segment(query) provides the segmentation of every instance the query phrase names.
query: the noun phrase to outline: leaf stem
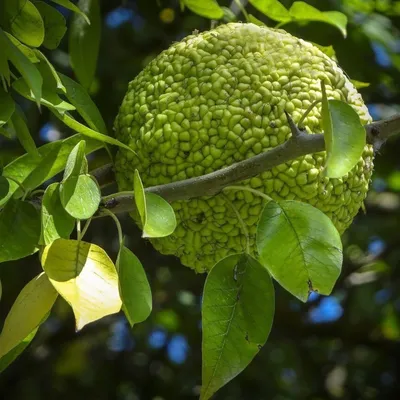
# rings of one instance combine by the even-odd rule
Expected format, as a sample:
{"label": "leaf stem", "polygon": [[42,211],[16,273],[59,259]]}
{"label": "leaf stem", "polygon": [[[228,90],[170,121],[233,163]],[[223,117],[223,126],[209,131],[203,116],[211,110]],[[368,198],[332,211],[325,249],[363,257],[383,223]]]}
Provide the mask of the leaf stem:
{"label": "leaf stem", "polygon": [[312,110],[317,104],[321,102],[321,100],[315,100],[307,109],[303,114],[297,124],[298,127],[301,127],[301,125],[304,121],[305,119]]}
{"label": "leaf stem", "polygon": [[228,190],[238,190],[248,191],[253,193],[263,198],[268,201],[272,201],[273,199],[269,196],[265,194],[260,191],[245,186],[241,186],[231,185],[224,188],[223,187],[223,191]]}
{"label": "leaf stem", "polygon": [[222,193],[222,195],[225,199],[225,200],[229,205],[232,209],[236,215],[242,227],[243,233],[245,235],[246,239],[246,250],[249,255],[250,253],[250,239],[249,235],[248,230],[239,212],[233,203],[226,195]]}
{"label": "leaf stem", "polygon": [[122,246],[123,242],[123,237],[122,228],[119,220],[114,213],[107,209],[103,209],[104,214],[105,214],[111,217],[114,221],[116,225],[118,233],[118,235],[120,246]]}
{"label": "leaf stem", "polygon": [[76,220],[77,237],[78,242],[80,242],[82,237],[81,234],[81,220],[77,219],[79,220]]}
{"label": "leaf stem", "polygon": [[85,224],[83,229],[82,230],[81,234],[81,238],[83,238],[87,231],[89,227],[92,220],[92,218],[91,218],[87,220]]}
{"label": "leaf stem", "polygon": [[102,202],[105,203],[111,200],[116,197],[121,196],[133,196],[134,194],[134,192],[132,191],[123,191],[115,193],[102,197]]}
{"label": "leaf stem", "polygon": [[26,197],[27,193],[27,191],[22,184],[15,179],[11,177],[5,176],[3,176],[7,179],[13,182],[18,185],[21,190],[22,190],[24,194],[24,198]]}

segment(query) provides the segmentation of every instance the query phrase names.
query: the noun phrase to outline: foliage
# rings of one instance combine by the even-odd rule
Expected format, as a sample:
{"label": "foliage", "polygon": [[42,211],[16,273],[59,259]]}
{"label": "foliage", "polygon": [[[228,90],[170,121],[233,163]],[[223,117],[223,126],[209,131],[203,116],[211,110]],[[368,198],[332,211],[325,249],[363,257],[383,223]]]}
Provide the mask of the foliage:
{"label": "foliage", "polygon": [[[16,138],[26,152],[3,166],[0,181],[0,262],[22,259],[32,254],[39,256],[43,271],[23,288],[6,318],[0,338],[0,370],[6,368],[27,346],[34,337],[37,329],[46,319],[59,293],[71,305],[75,316],[77,331],[89,323],[123,310],[130,325],[134,326],[148,318],[153,308],[150,286],[139,258],[125,245],[119,219],[105,207],[105,201],[115,194],[105,194],[89,166],[89,157],[94,151],[105,151],[107,155],[105,162],[112,161],[112,151],[107,145],[125,146],[109,135],[106,123],[89,94],[95,85],[101,32],[101,8],[98,0],[80,0],[77,5],[69,1],[38,2],[9,0],[0,3],[0,133],[8,140]],[[204,287],[202,308],[203,352],[203,386],[200,397],[205,400],[244,369],[264,345],[270,332],[275,310],[274,290],[271,277],[293,295],[305,302],[314,289],[326,296],[331,293],[342,267],[342,246],[339,235],[330,220],[312,206],[292,201],[270,202],[263,211],[257,228],[258,261],[245,253],[229,257],[217,263],[208,276]],[[329,99],[323,98],[323,120],[328,158],[325,174],[332,177],[344,176],[354,166],[365,145],[365,132],[353,110],[345,102]],[[250,0],[251,14],[243,8],[245,18],[278,27],[288,24],[304,25],[311,21],[322,22],[332,26],[345,36],[347,32],[347,16],[339,11],[321,11],[304,2],[296,1],[288,8],[278,1]],[[163,198],[145,191],[137,172],[133,190],[137,212],[144,238],[166,236],[172,233],[176,223],[172,208]],[[40,109],[44,106],[61,122],[77,133],[37,148],[27,124],[26,99]],[[118,256],[115,263],[100,246],[83,240],[92,220],[101,214],[112,216],[118,229]],[[201,1],[180,0],[180,5],[201,16],[224,23],[227,15],[226,9],[213,0]],[[69,35],[71,65],[78,82],[59,72],[50,60],[67,31]],[[68,28],[64,15],[54,3],[74,12]],[[393,314],[389,310],[384,329],[393,333]],[[288,255],[294,260],[286,270]],[[3,278],[3,286],[7,286],[7,278]]]}

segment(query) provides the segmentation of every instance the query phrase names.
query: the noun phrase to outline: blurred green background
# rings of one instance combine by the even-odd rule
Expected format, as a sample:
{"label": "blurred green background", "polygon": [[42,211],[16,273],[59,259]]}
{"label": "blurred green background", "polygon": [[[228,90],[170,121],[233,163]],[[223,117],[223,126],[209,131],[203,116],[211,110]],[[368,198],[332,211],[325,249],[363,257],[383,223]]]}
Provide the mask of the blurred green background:
{"label": "blurred green background", "polygon": [[[307,304],[301,303],[276,285],[277,303],[275,322],[268,342],[249,367],[216,395],[215,399],[286,400],[369,399],[400,399],[400,140],[393,139],[382,148],[376,158],[374,175],[364,214],[360,212],[352,226],[344,235],[345,259],[342,275],[330,297],[312,296]],[[168,400],[198,398],[201,379],[201,295],[205,277],[181,266],[177,258],[159,255],[149,243],[141,239],[139,231],[127,216],[122,221],[129,248],[135,252],[145,266],[153,292],[153,312],[150,319],[130,330],[122,314],[110,316],[75,333],[73,315],[66,303],[59,299],[50,317],[42,327],[31,345],[0,377],[0,398],[5,400],[68,399]],[[286,30],[307,40],[326,46],[333,45],[340,64],[352,79],[371,83],[361,91],[374,119],[381,119],[400,111],[400,1],[378,0],[327,0],[306,2],[323,10],[340,10],[349,16],[348,36],[345,40],[335,28],[321,23],[285,26]],[[165,48],[197,29],[206,30],[211,22],[188,11],[181,12],[178,0],[102,0],[103,24],[101,46],[96,79],[90,91],[110,130],[128,84],[149,61]],[[3,294],[0,304],[0,322],[4,319],[21,288],[41,270],[37,255],[17,262],[2,264],[0,270]],[[53,118],[45,107],[39,112],[33,103],[19,99],[38,145],[70,135],[70,131]],[[115,260],[118,244],[115,227],[110,219],[98,219],[91,224],[86,240],[102,245]],[[68,40],[66,36],[58,50],[46,54],[59,71],[73,77],[68,58]],[[0,163],[5,164],[23,152],[18,143],[0,138]],[[90,159],[92,167],[104,161],[105,154],[100,152]],[[275,25],[249,6],[248,10],[271,26]],[[58,7],[68,19],[71,13]],[[230,6],[230,1],[219,1],[220,5]],[[281,1],[289,7],[293,1]]]}

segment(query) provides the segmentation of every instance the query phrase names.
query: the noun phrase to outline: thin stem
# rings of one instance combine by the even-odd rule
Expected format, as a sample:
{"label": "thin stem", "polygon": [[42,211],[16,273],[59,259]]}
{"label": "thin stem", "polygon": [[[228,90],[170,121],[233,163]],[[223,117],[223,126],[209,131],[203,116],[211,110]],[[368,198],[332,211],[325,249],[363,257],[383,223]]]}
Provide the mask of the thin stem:
{"label": "thin stem", "polygon": [[82,230],[81,234],[81,238],[83,238],[87,231],[89,227],[92,220],[92,218],[91,218],[87,220]]}
{"label": "thin stem", "polygon": [[42,189],[38,189],[33,191],[29,194],[32,196],[34,196],[40,194],[44,194],[45,192],[46,191]]}
{"label": "thin stem", "polygon": [[80,242],[82,237],[81,234],[81,220],[76,220],[77,237],[78,242]]}
{"label": "thin stem", "polygon": [[248,20],[249,22],[249,16],[242,3],[241,0],[234,0],[234,1],[244,16],[247,22]]}
{"label": "thin stem", "polygon": [[119,241],[121,247],[123,242],[123,237],[122,228],[119,220],[114,213],[107,209],[105,209],[103,210],[104,214],[105,214],[111,217],[114,221],[116,225],[118,233]]}
{"label": "thin stem", "polygon": [[307,109],[303,114],[299,121],[298,120],[297,126],[301,127],[301,126],[305,119],[312,110],[317,104],[321,102],[321,100],[315,100]]}
{"label": "thin stem", "polygon": [[3,176],[7,179],[13,182],[18,185],[20,189],[24,192],[24,198],[26,195],[27,191],[22,184],[15,179],[11,177],[5,176]]}
{"label": "thin stem", "polygon": [[263,198],[269,202],[270,201],[272,201],[272,198],[269,196],[265,194],[260,191],[244,186],[238,186],[233,185],[223,188],[223,191],[227,190],[248,191],[253,193]]}
{"label": "thin stem", "polygon": [[225,200],[229,205],[232,209],[236,215],[241,226],[244,234],[246,238],[246,250],[249,255],[250,253],[250,240],[248,231],[246,226],[239,212],[235,206],[230,200],[227,196],[222,193],[222,195],[225,199]]}

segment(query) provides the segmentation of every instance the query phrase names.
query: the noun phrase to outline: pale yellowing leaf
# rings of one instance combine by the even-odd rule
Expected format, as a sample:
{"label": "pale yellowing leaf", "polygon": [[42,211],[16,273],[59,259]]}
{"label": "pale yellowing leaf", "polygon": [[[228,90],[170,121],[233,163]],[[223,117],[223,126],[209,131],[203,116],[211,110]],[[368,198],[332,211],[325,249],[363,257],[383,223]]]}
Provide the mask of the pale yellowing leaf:
{"label": "pale yellowing leaf", "polygon": [[80,330],[87,324],[103,317],[120,311],[122,303],[119,295],[118,276],[114,264],[103,249],[96,245],[82,241],[58,239],[44,249],[41,260],[43,268],[47,274],[51,282],[60,295],[71,305],[76,319],[76,329]]}

